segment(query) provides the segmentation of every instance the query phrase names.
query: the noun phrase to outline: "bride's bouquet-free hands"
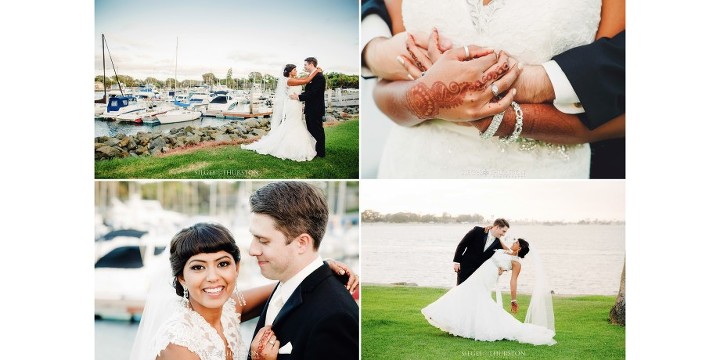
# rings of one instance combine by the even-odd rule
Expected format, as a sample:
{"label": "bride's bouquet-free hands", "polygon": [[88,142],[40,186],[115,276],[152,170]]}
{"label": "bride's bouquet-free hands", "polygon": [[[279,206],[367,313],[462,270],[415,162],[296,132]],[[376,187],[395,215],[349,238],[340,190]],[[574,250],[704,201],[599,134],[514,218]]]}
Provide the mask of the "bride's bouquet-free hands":
{"label": "bride's bouquet-free hands", "polygon": [[511,312],[514,314],[516,314],[518,311],[519,306],[518,305],[517,300],[513,300],[512,302],[511,300]]}
{"label": "bride's bouquet-free hands", "polygon": [[[521,68],[516,60],[512,59],[502,50],[498,55],[491,49],[470,45],[441,52],[439,33],[434,29],[428,41],[427,53],[417,45],[413,36],[408,36],[407,48],[412,56],[412,61],[406,57],[398,58],[411,76],[418,82],[407,91],[407,100],[412,112],[420,119],[436,118],[456,122],[472,121],[501,113],[510,106],[516,91],[511,87],[521,72]],[[497,90],[497,96],[492,89],[493,85]]]}
{"label": "bride's bouquet-free hands", "polygon": [[250,350],[250,358],[253,360],[266,360],[277,359],[280,346],[280,340],[276,338],[275,334],[272,330],[270,325],[267,325],[260,329],[251,343]]}
{"label": "bride's bouquet-free hands", "polygon": [[345,286],[351,294],[355,292],[359,283],[359,277],[345,264],[332,259],[325,259],[325,261],[333,272],[335,273],[337,277],[343,280],[347,279]]}

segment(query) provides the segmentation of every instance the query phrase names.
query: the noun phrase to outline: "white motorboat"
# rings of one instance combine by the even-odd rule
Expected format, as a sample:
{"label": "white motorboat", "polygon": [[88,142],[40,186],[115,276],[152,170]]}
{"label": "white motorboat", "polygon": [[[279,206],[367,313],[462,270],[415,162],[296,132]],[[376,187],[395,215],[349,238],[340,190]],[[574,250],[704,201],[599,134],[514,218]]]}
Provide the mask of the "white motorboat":
{"label": "white motorboat", "polygon": [[161,124],[165,124],[196,120],[201,117],[202,113],[199,111],[190,110],[186,109],[174,109],[161,114],[157,114],[156,116],[158,120]]}
{"label": "white motorboat", "polygon": [[129,96],[119,96],[109,99],[105,112],[104,112],[96,117],[109,120],[115,120],[118,116],[135,112],[145,111],[147,108],[147,104],[143,102],[138,102],[133,98]]}
{"label": "white motorboat", "polygon": [[170,106],[160,105],[152,105],[151,107],[143,111],[132,112],[116,116],[116,120],[119,122],[126,122],[141,123],[156,120],[157,115],[166,113],[174,108]]}
{"label": "white motorboat", "polygon": [[227,94],[216,95],[208,104],[204,115],[209,116],[217,116],[222,113],[231,111],[237,108],[240,103],[240,99],[231,95]]}

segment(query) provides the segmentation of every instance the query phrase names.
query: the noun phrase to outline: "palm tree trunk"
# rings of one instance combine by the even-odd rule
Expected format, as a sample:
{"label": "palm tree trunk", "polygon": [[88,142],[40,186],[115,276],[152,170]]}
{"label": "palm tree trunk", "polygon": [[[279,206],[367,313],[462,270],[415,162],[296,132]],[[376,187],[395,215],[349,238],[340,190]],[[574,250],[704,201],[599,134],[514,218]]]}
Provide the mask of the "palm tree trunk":
{"label": "palm tree trunk", "polygon": [[611,324],[625,326],[625,262],[623,268],[621,278],[621,282],[619,291],[616,300],[615,304],[611,310],[609,314],[609,320]]}

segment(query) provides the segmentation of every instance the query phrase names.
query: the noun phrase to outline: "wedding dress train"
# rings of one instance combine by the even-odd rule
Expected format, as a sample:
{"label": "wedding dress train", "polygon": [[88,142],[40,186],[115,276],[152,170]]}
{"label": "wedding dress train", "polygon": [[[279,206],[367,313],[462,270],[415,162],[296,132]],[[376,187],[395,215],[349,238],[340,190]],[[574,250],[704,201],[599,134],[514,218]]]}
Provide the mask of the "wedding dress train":
{"label": "wedding dress train", "polygon": [[444,331],[457,336],[483,341],[511,340],[536,345],[552,345],[557,342],[553,339],[555,332],[545,327],[533,324],[520,322],[511,314],[505,311],[502,306],[492,299],[492,291],[495,287],[498,277],[498,267],[507,270],[511,270],[511,261],[516,258],[505,253],[501,250],[497,250],[495,254],[475,271],[464,283],[451,289],[436,301],[421,310],[429,323]]}
{"label": "wedding dress train", "polygon": [[[270,132],[260,139],[253,143],[241,145],[241,148],[255,151],[261,154],[271,155],[275,157],[297,161],[305,161],[312,160],[316,155],[315,145],[316,141],[308,131],[305,121],[303,120],[302,105],[300,101],[287,98],[283,91],[278,91],[276,95],[276,101],[283,101],[285,106],[279,107],[281,114],[273,114],[273,119],[279,119],[272,122]],[[301,91],[301,85],[287,87],[287,94],[299,94]],[[287,86],[280,83],[277,87]],[[286,83],[287,78],[281,78]],[[279,109],[275,107],[274,112]]]}

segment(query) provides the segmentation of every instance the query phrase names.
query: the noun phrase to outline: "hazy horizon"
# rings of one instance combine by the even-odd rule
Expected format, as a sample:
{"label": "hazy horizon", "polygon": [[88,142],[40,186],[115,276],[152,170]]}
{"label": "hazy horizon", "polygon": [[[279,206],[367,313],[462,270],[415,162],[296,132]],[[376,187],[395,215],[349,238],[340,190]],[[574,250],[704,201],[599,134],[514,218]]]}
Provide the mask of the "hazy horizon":
{"label": "hazy horizon", "polygon": [[411,182],[390,180],[364,180],[361,186],[361,211],[372,210],[383,213],[411,212],[421,214],[438,214],[447,213],[455,216],[466,214],[479,214],[491,219],[502,217],[511,220],[562,221],[575,222],[587,219],[597,219],[605,221],[625,221],[625,181],[605,180],[582,181],[544,180],[415,180]]}

